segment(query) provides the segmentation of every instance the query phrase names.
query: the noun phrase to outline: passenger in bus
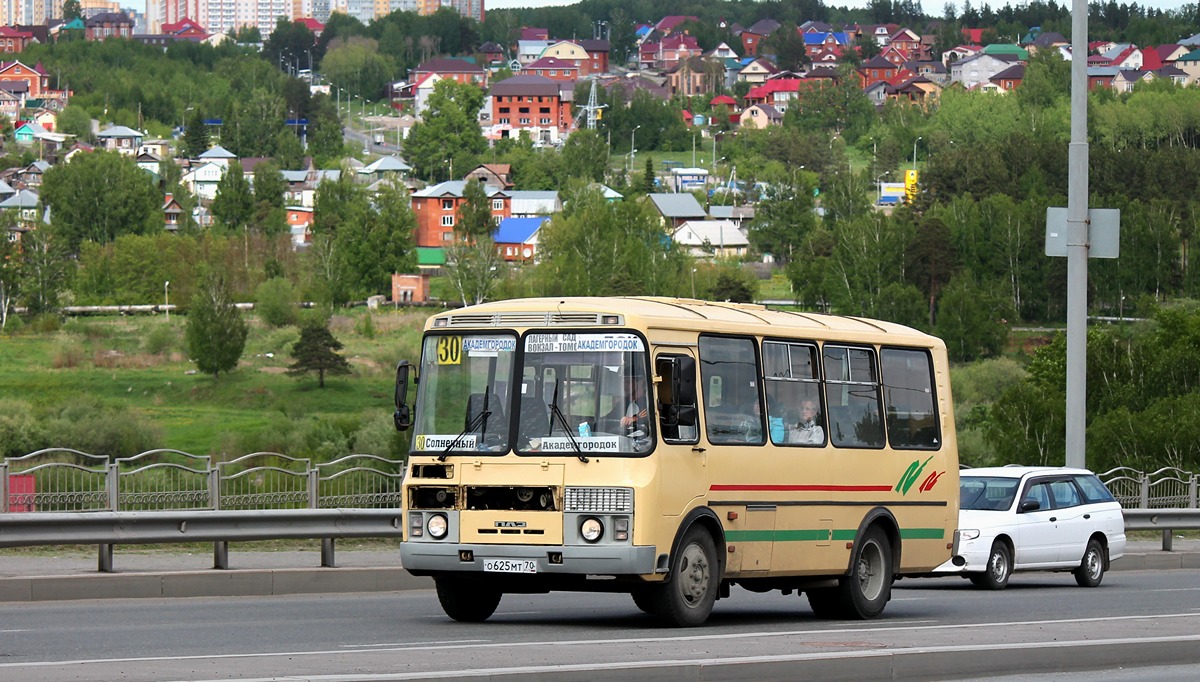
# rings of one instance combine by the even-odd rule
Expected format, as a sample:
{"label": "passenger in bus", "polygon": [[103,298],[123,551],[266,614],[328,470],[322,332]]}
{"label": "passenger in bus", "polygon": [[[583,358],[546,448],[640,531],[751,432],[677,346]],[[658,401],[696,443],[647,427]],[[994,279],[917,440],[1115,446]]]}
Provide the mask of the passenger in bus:
{"label": "passenger in bus", "polygon": [[801,402],[801,417],[796,427],[789,429],[788,442],[793,444],[810,445],[820,445],[824,443],[824,433],[819,421],[819,409],[815,400],[807,399]]}

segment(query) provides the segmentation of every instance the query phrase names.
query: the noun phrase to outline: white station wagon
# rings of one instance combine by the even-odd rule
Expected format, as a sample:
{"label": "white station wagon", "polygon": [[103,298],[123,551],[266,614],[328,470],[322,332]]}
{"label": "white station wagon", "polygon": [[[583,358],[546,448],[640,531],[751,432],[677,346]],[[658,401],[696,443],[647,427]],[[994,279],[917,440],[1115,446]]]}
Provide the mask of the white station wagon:
{"label": "white station wagon", "polygon": [[1006,466],[963,470],[960,474],[960,507],[957,549],[952,559],[935,569],[935,575],[960,574],[968,578],[977,586],[995,590],[1005,589],[1013,571],[1072,571],[1079,586],[1097,587],[1111,562],[1124,554],[1126,541],[1122,510],[1110,492],[1094,473],[1083,469],[1044,467]]}

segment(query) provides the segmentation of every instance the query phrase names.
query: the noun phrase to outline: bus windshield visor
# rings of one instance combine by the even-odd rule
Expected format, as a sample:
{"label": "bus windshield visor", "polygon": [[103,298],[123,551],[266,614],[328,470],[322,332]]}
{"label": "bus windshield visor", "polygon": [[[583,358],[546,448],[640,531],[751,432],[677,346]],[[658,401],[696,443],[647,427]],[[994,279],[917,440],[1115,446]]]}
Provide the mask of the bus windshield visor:
{"label": "bus windshield visor", "polygon": [[645,344],[639,336],[629,333],[529,333],[524,340],[524,351],[518,395],[517,441],[514,445],[519,453],[557,454],[581,457],[644,454],[652,448],[653,428]]}
{"label": "bus windshield visor", "polygon": [[418,388],[412,452],[423,454],[441,454],[489,452],[503,454],[509,450],[510,414],[517,339],[513,335],[491,334],[431,335],[424,339]]}

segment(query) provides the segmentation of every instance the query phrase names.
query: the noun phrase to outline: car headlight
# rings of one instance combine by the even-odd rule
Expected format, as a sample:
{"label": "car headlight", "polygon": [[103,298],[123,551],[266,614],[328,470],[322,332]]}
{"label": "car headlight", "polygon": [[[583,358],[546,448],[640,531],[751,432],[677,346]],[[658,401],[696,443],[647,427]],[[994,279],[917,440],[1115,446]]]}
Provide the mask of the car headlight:
{"label": "car headlight", "polygon": [[426,528],[433,539],[441,539],[446,536],[448,529],[448,521],[446,516],[441,514],[436,514],[428,518],[426,524]]}
{"label": "car headlight", "polygon": [[582,523],[580,527],[580,533],[584,540],[588,542],[596,542],[602,537],[604,529],[602,522],[598,519],[594,517],[587,517]]}
{"label": "car headlight", "polygon": [[959,533],[960,540],[972,540],[977,539],[980,535],[980,531],[977,529],[959,529],[958,533]]}

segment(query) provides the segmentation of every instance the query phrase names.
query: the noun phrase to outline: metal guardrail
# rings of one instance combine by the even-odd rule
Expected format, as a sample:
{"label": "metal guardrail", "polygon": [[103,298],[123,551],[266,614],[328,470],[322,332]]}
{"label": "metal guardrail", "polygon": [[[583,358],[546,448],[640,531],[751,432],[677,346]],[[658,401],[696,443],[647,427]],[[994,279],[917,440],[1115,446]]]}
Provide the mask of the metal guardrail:
{"label": "metal guardrail", "polygon": [[1173,539],[1173,531],[1178,530],[1195,530],[1200,529],[1200,509],[1190,508],[1163,508],[1159,509],[1127,509],[1123,510],[1126,531],[1147,531],[1162,530],[1162,551],[1172,551]]}
{"label": "metal guardrail", "polygon": [[334,567],[334,540],[343,538],[402,537],[404,527],[399,509],[293,509],[289,510],[179,511],[118,512],[11,513],[0,515],[0,548],[58,545],[97,545],[99,549],[99,571],[111,572],[113,568],[113,547],[117,544],[144,544],[214,542],[214,568],[228,569],[228,542],[235,541],[320,538],[322,542],[321,566]]}

